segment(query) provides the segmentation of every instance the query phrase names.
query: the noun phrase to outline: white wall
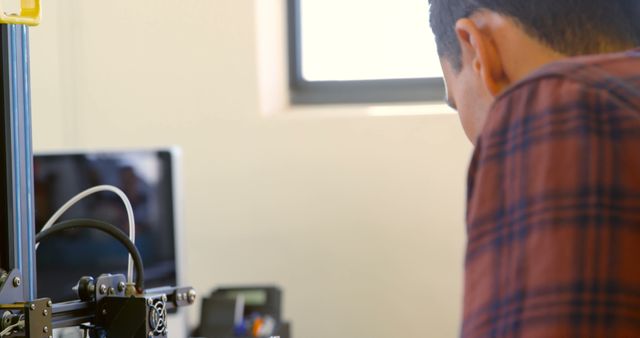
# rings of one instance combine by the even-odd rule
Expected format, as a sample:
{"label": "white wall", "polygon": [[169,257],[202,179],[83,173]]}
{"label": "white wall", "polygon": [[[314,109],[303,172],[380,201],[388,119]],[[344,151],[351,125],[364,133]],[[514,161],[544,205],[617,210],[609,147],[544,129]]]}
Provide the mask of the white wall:
{"label": "white wall", "polygon": [[293,114],[266,118],[262,111],[257,49],[256,0],[169,0],[107,1],[85,0],[81,1],[44,1],[43,25],[32,30],[32,66],[35,145],[37,149],[138,147],[177,144],[184,149],[184,163],[187,282],[205,294],[218,284],[275,282],[284,288],[286,317],[293,321],[295,338],[454,337],[457,333],[460,312],[464,235],[463,222],[465,176],[470,148],[454,114],[376,117],[366,116],[361,108],[340,108],[354,113],[349,116],[312,117]]}

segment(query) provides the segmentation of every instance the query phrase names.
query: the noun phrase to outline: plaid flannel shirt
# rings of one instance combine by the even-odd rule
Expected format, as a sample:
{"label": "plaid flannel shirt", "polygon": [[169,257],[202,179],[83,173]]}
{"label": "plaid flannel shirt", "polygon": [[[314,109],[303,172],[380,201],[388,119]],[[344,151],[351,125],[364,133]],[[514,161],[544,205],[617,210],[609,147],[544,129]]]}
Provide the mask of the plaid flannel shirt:
{"label": "plaid flannel shirt", "polygon": [[468,241],[465,268],[465,289],[462,337],[640,337],[640,49],[622,53],[575,58],[545,66],[501,95],[494,104],[474,153],[469,173],[467,221]]}

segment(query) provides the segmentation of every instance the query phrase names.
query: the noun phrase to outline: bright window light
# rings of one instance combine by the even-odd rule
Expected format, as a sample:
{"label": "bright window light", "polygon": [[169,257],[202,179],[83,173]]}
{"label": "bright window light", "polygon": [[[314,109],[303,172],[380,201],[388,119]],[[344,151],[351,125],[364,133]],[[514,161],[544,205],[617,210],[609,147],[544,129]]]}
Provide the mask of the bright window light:
{"label": "bright window light", "polygon": [[302,76],[306,81],[340,81],[363,80],[424,78],[442,77],[434,40],[428,21],[428,0],[300,0],[301,32]]}

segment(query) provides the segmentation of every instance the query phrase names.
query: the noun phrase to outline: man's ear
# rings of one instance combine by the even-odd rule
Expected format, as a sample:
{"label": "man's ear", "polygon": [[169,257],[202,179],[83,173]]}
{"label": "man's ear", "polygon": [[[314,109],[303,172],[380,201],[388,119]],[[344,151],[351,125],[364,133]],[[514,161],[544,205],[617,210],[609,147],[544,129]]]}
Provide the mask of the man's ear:
{"label": "man's ear", "polygon": [[468,18],[463,18],[456,22],[455,30],[461,47],[463,64],[471,65],[473,69],[481,78],[488,91],[491,95],[496,96],[500,93],[507,87],[509,82],[505,74],[501,59],[494,43],[490,31],[484,31],[478,28],[475,22]]}

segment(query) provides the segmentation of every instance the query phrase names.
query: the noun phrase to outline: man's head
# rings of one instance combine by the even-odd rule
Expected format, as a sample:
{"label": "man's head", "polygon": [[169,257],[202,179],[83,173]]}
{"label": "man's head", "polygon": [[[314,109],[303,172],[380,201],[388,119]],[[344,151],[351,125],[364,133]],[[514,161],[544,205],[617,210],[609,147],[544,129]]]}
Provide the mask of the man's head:
{"label": "man's head", "polygon": [[448,101],[458,111],[467,136],[474,142],[481,131],[494,98],[511,85],[525,77],[544,64],[569,56],[604,53],[628,49],[640,45],[640,0],[429,0],[431,7],[430,19],[447,85]]}

